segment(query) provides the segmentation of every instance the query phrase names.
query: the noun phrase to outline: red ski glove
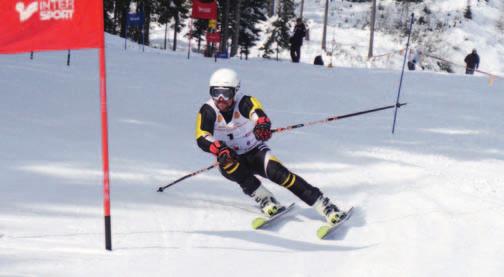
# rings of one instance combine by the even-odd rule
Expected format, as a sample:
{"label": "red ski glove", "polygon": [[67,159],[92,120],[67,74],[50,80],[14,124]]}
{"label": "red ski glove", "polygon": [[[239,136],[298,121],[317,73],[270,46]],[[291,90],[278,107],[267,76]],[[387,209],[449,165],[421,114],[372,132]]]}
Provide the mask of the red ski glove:
{"label": "red ski glove", "polygon": [[217,156],[217,160],[218,162],[221,167],[224,167],[230,164],[233,164],[237,162],[237,153],[231,148],[227,146],[224,142],[216,141],[210,145],[210,152]]}
{"label": "red ski glove", "polygon": [[253,131],[255,136],[257,140],[264,141],[266,141],[270,139],[272,135],[271,127],[271,123],[268,117],[264,116],[261,116],[257,121]]}

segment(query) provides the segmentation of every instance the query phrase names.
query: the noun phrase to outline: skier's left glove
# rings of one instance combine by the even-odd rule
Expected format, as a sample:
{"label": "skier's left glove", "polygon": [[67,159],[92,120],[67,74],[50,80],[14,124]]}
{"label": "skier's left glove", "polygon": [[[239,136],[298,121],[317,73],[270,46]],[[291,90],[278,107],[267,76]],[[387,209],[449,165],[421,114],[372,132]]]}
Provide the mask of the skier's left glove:
{"label": "skier's left glove", "polygon": [[237,153],[231,148],[226,145],[225,144],[219,151],[217,158],[217,160],[220,166],[224,168],[233,165],[237,163]]}
{"label": "skier's left glove", "polygon": [[268,117],[264,116],[261,116],[257,121],[253,131],[255,136],[257,140],[264,141],[266,141],[270,139],[272,135],[271,127],[271,123]]}
{"label": "skier's left glove", "polygon": [[223,142],[219,141],[216,141],[211,144],[210,148],[210,152],[214,154],[217,158],[218,163],[221,167],[225,167],[231,164],[235,164],[237,161],[237,154],[233,149],[229,147]]}

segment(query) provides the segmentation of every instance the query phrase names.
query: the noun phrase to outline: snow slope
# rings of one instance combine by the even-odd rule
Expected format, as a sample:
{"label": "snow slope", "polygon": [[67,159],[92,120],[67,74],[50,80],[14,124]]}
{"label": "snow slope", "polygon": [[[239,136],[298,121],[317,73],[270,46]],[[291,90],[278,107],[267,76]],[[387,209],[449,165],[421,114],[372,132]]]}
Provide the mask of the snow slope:
{"label": "snow slope", "polygon": [[161,193],[156,192],[157,187],[213,163],[212,158],[198,149],[193,139],[195,114],[207,97],[207,81],[212,71],[223,66],[234,68],[242,76],[242,91],[257,96],[263,103],[275,127],[279,127],[389,105],[395,102],[400,71],[339,68],[330,69],[303,64],[260,60],[232,60],[215,62],[195,55],[188,61],[183,53],[165,53],[147,48],[145,54],[136,49],[122,50],[122,41],[108,36],[107,60],[109,104],[113,252],[104,251],[97,51],[72,51],[72,66],[66,67],[66,52],[36,53],[33,62],[26,55],[0,56],[0,169],[0,276],[397,276],[503,276],[504,268],[500,258],[504,255],[503,189],[504,155],[503,120],[504,82],[497,80],[491,87],[483,77],[406,71],[401,100],[409,103],[399,111],[396,135],[391,135],[392,109],[276,135],[268,144],[285,165],[321,189],[343,207],[356,206],[354,217],[329,241],[319,241],[314,234],[321,220],[314,210],[298,200],[288,191],[267,181],[263,182],[285,203],[294,201],[298,204],[291,216],[270,230],[252,231],[250,221],[258,212],[253,202],[241,190],[214,171],[189,179]]}

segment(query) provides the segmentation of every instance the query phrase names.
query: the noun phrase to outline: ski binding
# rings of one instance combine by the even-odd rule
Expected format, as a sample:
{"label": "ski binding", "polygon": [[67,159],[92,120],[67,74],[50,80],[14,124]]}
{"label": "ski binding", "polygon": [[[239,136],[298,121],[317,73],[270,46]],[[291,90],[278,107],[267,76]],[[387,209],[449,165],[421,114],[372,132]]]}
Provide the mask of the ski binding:
{"label": "ski binding", "polygon": [[352,216],[353,208],[352,206],[346,213],[346,216],[339,222],[335,224],[330,224],[324,225],[318,228],[317,232],[317,236],[319,239],[323,239],[327,237],[327,236],[331,234],[343,224]]}
{"label": "ski binding", "polygon": [[252,220],[252,228],[255,229],[259,229],[268,226],[279,218],[291,211],[292,209],[295,205],[295,203],[291,203],[290,205],[285,207],[278,212],[278,213],[273,216],[268,218],[264,216],[259,216]]}

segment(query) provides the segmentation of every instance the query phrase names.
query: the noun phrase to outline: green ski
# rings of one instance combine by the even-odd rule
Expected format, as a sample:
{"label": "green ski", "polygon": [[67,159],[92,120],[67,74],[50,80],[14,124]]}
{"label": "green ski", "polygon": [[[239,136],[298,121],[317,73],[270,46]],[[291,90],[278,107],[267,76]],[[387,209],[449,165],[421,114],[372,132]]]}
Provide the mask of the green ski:
{"label": "green ski", "polygon": [[324,225],[318,228],[317,232],[317,236],[319,239],[323,239],[325,238],[332,233],[340,226],[348,220],[351,216],[353,211],[353,207],[352,207],[346,212],[346,216],[339,222],[333,225],[331,224]]}
{"label": "green ski", "polygon": [[279,212],[272,216],[273,217],[268,218],[264,216],[259,216],[252,220],[252,228],[255,229],[260,229],[265,227],[269,225],[279,218],[291,211],[295,204],[296,203],[291,203],[290,205],[279,210]]}

